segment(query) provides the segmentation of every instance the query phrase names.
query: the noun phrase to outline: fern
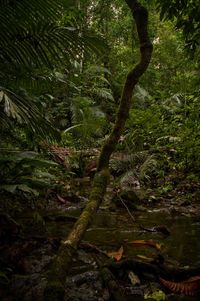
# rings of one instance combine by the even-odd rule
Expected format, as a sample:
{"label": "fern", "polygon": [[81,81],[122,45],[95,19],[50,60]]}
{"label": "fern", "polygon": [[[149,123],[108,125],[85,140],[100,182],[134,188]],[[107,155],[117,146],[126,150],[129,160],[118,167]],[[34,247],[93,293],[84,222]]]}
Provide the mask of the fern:
{"label": "fern", "polygon": [[150,155],[143,163],[140,167],[139,170],[139,179],[143,181],[148,181],[152,178],[151,177],[155,172],[158,168],[158,163],[154,155]]}
{"label": "fern", "polygon": [[104,100],[109,100],[113,102],[114,102],[114,99],[112,94],[110,90],[111,89],[103,88],[105,87],[97,88],[99,87],[94,87],[92,91],[90,92],[92,93],[94,98],[97,97]]}
{"label": "fern", "polygon": [[12,194],[23,193],[38,196],[41,190],[48,188],[52,186],[51,181],[54,178],[51,174],[41,171],[41,169],[58,166],[54,162],[41,159],[36,152],[21,152],[1,149],[0,163],[1,167],[0,175],[1,179],[0,191],[6,191]]}
{"label": "fern", "polygon": [[137,167],[141,165],[148,157],[149,155],[147,151],[140,151],[132,154],[127,154],[120,158],[116,158],[111,159],[111,164],[110,162],[111,167],[117,174],[121,174],[131,169],[137,169]]}
{"label": "fern", "polygon": [[129,170],[125,172],[120,178],[119,182],[121,187],[123,187],[123,189],[136,188],[140,188],[140,184],[138,180],[138,176],[136,171],[132,170]]}
{"label": "fern", "polygon": [[156,159],[154,155],[150,155],[148,151],[139,151],[141,152],[136,152],[130,155],[126,155],[122,157],[116,155],[117,159],[113,158],[110,163],[110,165],[112,172],[113,173],[119,176],[120,176],[120,184],[126,186],[139,187],[141,182],[145,182],[148,181],[158,168],[158,164]]}

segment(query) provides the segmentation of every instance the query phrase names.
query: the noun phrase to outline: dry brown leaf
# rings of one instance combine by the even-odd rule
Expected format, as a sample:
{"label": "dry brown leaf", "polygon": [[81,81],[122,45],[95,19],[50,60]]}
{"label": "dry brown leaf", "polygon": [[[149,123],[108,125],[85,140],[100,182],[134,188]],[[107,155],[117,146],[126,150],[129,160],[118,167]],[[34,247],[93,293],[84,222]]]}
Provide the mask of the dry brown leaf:
{"label": "dry brown leaf", "polygon": [[157,243],[152,240],[136,240],[128,242],[129,244],[133,244],[137,246],[149,246],[154,248],[158,250],[159,252],[161,249],[161,244],[159,244]]}
{"label": "dry brown leaf", "polygon": [[161,278],[160,277],[160,282],[166,287],[175,293],[181,293],[185,295],[192,296],[196,295],[200,293],[200,276],[194,276],[196,277],[192,277],[184,281],[180,282],[176,282],[165,280]]}
{"label": "dry brown leaf", "polygon": [[113,258],[117,260],[115,261],[119,261],[122,257],[124,251],[123,246],[121,246],[118,251],[110,252],[107,253],[108,256]]}

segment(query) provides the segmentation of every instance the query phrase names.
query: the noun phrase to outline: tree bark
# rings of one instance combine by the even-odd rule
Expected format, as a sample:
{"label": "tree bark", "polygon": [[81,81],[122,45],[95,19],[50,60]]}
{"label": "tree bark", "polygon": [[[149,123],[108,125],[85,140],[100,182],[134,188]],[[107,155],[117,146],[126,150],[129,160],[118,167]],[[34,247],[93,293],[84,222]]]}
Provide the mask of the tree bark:
{"label": "tree bark", "polygon": [[139,63],[128,73],[124,86],[118,111],[113,129],[109,137],[103,147],[99,158],[97,172],[94,178],[91,192],[88,203],[65,241],[62,242],[57,255],[53,260],[47,276],[47,285],[44,292],[44,301],[63,301],[65,291],[64,288],[65,281],[72,258],[83,236],[99,206],[101,203],[106,190],[109,179],[109,164],[110,156],[114,151],[121,134],[122,134],[129,113],[133,91],[135,86],[148,67],[150,62],[153,48],[149,38],[147,29],[148,23],[148,12],[138,1],[132,0],[125,0],[131,11],[136,24],[140,46],[140,54],[141,54]]}

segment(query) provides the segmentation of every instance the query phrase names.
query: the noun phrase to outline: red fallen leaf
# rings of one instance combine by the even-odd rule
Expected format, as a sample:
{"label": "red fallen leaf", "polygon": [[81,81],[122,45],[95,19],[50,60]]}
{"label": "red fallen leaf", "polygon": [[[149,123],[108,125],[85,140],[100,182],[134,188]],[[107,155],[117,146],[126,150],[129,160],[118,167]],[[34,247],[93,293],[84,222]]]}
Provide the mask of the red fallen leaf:
{"label": "red fallen leaf", "polygon": [[110,252],[107,253],[108,256],[113,258],[117,260],[115,261],[119,261],[122,257],[124,250],[122,245],[118,251]]}
{"label": "red fallen leaf", "polygon": [[180,282],[176,282],[170,281],[160,278],[160,282],[167,288],[171,290],[172,292],[177,293],[181,293],[185,295],[192,296],[194,296],[200,293],[200,276],[194,276],[196,277],[192,277],[184,281]]}
{"label": "red fallen leaf", "polygon": [[149,246],[154,248],[158,250],[159,252],[161,249],[161,244],[159,244],[155,242],[152,240],[133,240],[135,241],[131,241],[127,243],[132,244],[139,246]]}
{"label": "red fallen leaf", "polygon": [[60,195],[56,194],[57,197],[59,202],[62,204],[65,204],[66,202],[66,200],[62,197]]}

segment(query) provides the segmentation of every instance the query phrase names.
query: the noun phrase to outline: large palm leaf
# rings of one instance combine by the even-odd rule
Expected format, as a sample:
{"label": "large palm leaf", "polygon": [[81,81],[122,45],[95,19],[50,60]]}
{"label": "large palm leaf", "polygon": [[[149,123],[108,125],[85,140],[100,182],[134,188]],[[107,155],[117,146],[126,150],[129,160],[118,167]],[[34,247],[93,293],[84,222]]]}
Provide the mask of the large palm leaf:
{"label": "large palm leaf", "polygon": [[[43,136],[45,132],[49,132],[49,123],[43,118],[30,98],[28,101],[18,95],[18,85],[15,84],[21,73],[23,82],[28,81],[34,82],[38,81],[37,72],[41,75],[41,70],[47,68],[50,70],[54,70],[62,64],[69,65],[71,61],[80,57],[86,49],[93,49],[98,48],[98,43],[93,37],[82,32],[77,25],[74,18],[63,18],[70,9],[71,1],[57,0],[58,1],[50,0],[23,0],[19,1],[15,0],[0,0],[0,7],[0,72],[1,102],[0,110],[4,110],[1,113],[1,120],[6,115],[24,123],[30,125],[31,130]],[[39,128],[38,124],[42,121]]]}
{"label": "large palm leaf", "polygon": [[[34,133],[35,133],[44,139],[45,138],[49,138],[54,140],[58,140],[60,136],[58,132],[47,120],[43,118],[38,109],[36,105],[32,102],[27,102],[26,99],[22,98],[11,91],[0,86],[0,120],[1,126],[5,129],[12,126],[8,117],[12,118],[14,120],[23,125],[28,125],[29,129]],[[48,137],[47,135],[48,132]]]}
{"label": "large palm leaf", "polygon": [[76,58],[82,54],[83,48],[98,48],[99,44],[97,39],[94,40],[94,36],[83,31],[75,21],[74,17],[64,18],[63,16],[68,14],[70,11],[70,7],[66,8],[66,5],[70,3],[69,1],[59,0],[56,1],[52,0],[32,0],[8,1],[0,1],[0,19],[1,17],[0,30],[1,33],[0,38],[0,62],[3,60],[9,64],[16,66],[32,66],[40,67],[44,65],[55,67],[55,64],[64,60],[65,63]]}

